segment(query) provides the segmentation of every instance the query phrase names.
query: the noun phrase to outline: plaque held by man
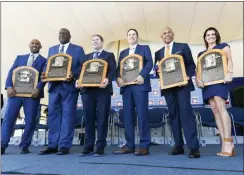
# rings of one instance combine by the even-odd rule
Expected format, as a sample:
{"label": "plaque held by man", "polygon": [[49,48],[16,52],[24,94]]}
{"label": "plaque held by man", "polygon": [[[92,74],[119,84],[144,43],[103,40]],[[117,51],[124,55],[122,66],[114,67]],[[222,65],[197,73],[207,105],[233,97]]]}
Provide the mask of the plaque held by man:
{"label": "plaque held by man", "polygon": [[226,55],[224,51],[220,49],[211,49],[203,54],[198,58],[197,65],[197,75],[198,79],[202,81],[204,86],[222,83],[224,83],[224,79],[226,74],[227,74],[227,64]]}
{"label": "plaque held by man", "polygon": [[46,75],[45,79],[42,80],[46,82],[49,81],[63,81],[70,77],[71,72],[72,58],[70,55],[66,54],[56,54],[52,56],[48,59],[48,61],[45,74]]}
{"label": "plaque held by man", "polygon": [[23,97],[32,97],[32,93],[35,88],[36,88],[38,81],[39,72],[34,68],[29,66],[22,66],[13,70],[12,78],[13,86],[16,92],[16,95],[14,96]]}
{"label": "plaque held by man", "polygon": [[137,82],[135,82],[135,80],[138,76],[143,67],[143,60],[142,56],[141,56],[137,54],[131,54],[121,60],[120,65],[120,76],[123,80],[125,85],[137,84]]}
{"label": "plaque held by man", "polygon": [[99,87],[106,77],[108,64],[107,62],[100,58],[101,59],[92,59],[85,62],[83,64],[80,76],[78,82],[79,86],[82,87]]}
{"label": "plaque held by man", "polygon": [[183,58],[181,55],[173,54],[169,56],[164,58],[159,62],[158,67],[159,71],[160,83],[161,89],[167,89],[175,87],[184,86],[188,84],[188,82],[185,67]]}

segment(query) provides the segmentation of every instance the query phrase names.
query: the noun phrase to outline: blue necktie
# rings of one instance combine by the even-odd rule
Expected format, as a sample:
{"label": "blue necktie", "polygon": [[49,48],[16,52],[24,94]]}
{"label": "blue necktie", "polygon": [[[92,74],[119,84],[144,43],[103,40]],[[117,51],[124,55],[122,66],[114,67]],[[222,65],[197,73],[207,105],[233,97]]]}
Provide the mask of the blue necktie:
{"label": "blue necktie", "polygon": [[96,51],[93,56],[93,58],[98,58],[100,52],[98,51]]}
{"label": "blue necktie", "polygon": [[62,46],[59,53],[64,53],[64,45],[62,45]]}

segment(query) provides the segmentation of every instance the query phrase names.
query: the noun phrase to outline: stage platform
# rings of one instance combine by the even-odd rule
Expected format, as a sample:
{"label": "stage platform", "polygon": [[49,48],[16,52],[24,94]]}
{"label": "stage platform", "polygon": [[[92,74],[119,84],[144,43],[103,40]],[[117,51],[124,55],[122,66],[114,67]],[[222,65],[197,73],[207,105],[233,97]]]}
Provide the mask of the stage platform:
{"label": "stage platform", "polygon": [[187,175],[243,175],[243,144],[236,146],[237,157],[228,158],[216,156],[216,154],[220,149],[220,145],[209,145],[200,148],[201,158],[197,159],[189,159],[188,156],[189,150],[185,148],[185,155],[172,156],[168,155],[168,151],[172,149],[172,147],[164,145],[154,145],[150,147],[150,155],[139,157],[132,154],[126,155],[115,155],[111,153],[117,146],[112,146],[106,147],[106,154],[102,157],[87,156],[83,157],[78,156],[79,152],[82,150],[83,146],[73,146],[69,155],[57,156],[59,155],[37,155],[39,151],[42,147],[37,147],[31,146],[30,148],[31,154],[21,155],[17,146],[11,146],[6,149],[6,154],[1,156],[1,167],[2,175],[11,174],[24,174],[55,175],[53,174],[62,175],[170,175],[174,174]]}

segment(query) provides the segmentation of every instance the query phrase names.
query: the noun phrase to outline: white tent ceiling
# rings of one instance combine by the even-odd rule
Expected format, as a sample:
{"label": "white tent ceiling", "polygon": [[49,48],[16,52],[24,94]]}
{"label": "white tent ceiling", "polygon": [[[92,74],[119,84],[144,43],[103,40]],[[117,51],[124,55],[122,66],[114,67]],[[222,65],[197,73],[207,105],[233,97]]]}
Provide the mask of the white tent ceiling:
{"label": "white tent ceiling", "polygon": [[175,38],[177,41],[186,42],[190,44],[203,44],[202,36],[205,29],[211,25],[219,29],[223,41],[243,40],[243,2],[2,2],[1,13],[3,45],[8,42],[17,45],[22,45],[26,46],[32,38],[36,38],[40,39],[43,45],[47,47],[58,43],[58,30],[63,27],[68,28],[71,32],[72,38],[72,42],[81,45],[90,50],[91,41],[91,35],[95,33],[101,34],[104,38],[106,42],[110,42],[123,39],[126,39],[126,31],[130,28],[134,28],[138,29],[140,38],[146,42],[151,43],[156,43],[161,42],[159,37],[162,29],[166,26],[172,27],[175,33]]}

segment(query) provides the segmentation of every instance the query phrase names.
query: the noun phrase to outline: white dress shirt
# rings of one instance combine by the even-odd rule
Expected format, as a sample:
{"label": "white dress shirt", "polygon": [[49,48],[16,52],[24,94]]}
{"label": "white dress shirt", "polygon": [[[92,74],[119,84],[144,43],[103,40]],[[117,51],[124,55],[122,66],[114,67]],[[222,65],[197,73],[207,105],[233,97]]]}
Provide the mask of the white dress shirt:
{"label": "white dress shirt", "polygon": [[[70,42],[65,44],[64,45],[64,49],[63,53],[67,53],[66,52],[70,44]],[[61,49],[63,45],[63,44],[60,44],[59,49],[59,54]]]}
{"label": "white dress shirt", "polygon": [[137,44],[133,45],[132,44],[129,48],[129,55],[132,54],[134,54],[137,46]]}

